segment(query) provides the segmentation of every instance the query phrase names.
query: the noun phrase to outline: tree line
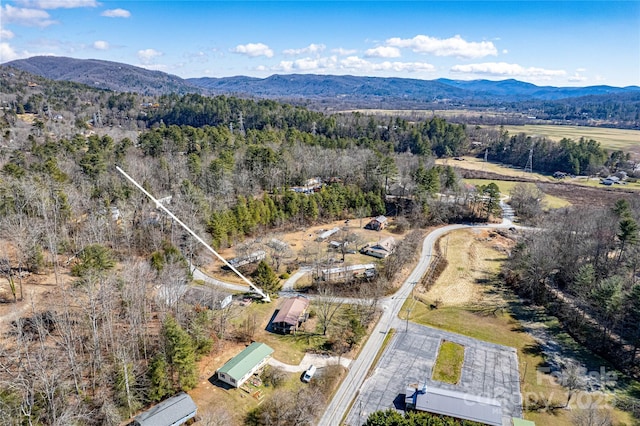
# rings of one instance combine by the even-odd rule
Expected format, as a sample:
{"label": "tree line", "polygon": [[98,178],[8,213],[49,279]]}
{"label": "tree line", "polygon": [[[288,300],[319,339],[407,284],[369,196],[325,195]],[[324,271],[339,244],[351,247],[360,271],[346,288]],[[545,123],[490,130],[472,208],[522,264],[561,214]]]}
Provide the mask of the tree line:
{"label": "tree line", "polygon": [[607,208],[570,208],[554,211],[538,222],[539,231],[526,233],[506,264],[503,272],[505,280],[523,296],[545,306],[559,318],[565,328],[580,342],[609,361],[625,373],[637,377],[640,372],[640,359],[638,355],[640,344],[640,287],[639,276],[640,260],[639,229],[640,207],[634,198],[619,200]]}

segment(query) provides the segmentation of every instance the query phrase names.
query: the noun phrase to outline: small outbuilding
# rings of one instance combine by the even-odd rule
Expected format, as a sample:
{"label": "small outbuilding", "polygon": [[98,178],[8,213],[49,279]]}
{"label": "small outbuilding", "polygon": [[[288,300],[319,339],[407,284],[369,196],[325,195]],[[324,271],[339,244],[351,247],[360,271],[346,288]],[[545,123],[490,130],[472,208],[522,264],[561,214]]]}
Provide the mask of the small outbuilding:
{"label": "small outbuilding", "polygon": [[186,291],[182,297],[184,302],[193,305],[198,305],[213,310],[223,309],[231,304],[233,297],[231,293],[227,293],[217,289],[201,286],[190,286]]}
{"label": "small outbuilding", "polygon": [[183,392],[163,401],[135,417],[133,424],[135,426],[178,426],[183,424],[196,416],[197,408],[191,397],[187,394]]}
{"label": "small outbuilding", "polygon": [[[266,252],[263,250],[258,250],[244,256],[240,256],[232,259],[228,261],[229,264],[236,268],[253,263],[256,263],[266,258]],[[222,267],[225,269],[230,269],[226,265]]]}
{"label": "small outbuilding", "polygon": [[405,395],[405,406],[407,410],[413,410],[448,416],[453,418],[473,421],[493,426],[503,426],[503,421],[502,406],[498,400],[446,389],[441,389],[430,386],[423,385],[419,387],[408,386]]}
{"label": "small outbuilding", "polygon": [[316,241],[323,241],[340,231],[340,228],[337,227],[330,230],[325,231],[318,235],[318,236],[316,239]]}
{"label": "small outbuilding", "polygon": [[369,229],[373,230],[380,231],[386,228],[388,224],[388,220],[385,216],[381,215],[371,220],[366,226],[365,224],[365,229]]}
{"label": "small outbuilding", "polygon": [[309,305],[309,299],[302,296],[296,296],[284,300],[279,310],[271,324],[274,331],[285,334],[295,332],[301,324],[305,322],[307,318],[307,309]]}
{"label": "small outbuilding", "polygon": [[254,342],[247,347],[240,353],[223,365],[216,373],[220,380],[236,388],[238,388],[254,374],[260,370],[268,361],[274,350],[264,343]]}

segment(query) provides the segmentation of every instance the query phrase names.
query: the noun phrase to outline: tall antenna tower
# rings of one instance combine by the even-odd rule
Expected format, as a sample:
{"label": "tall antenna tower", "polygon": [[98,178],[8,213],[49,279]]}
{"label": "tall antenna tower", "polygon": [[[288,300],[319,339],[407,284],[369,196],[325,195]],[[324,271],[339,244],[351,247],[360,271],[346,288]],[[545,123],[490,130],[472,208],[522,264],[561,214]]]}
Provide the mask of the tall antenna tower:
{"label": "tall antenna tower", "polygon": [[239,121],[238,126],[239,124],[239,130],[242,136],[245,136],[245,131],[243,117],[242,111],[240,111],[239,116]]}
{"label": "tall antenna tower", "polygon": [[531,147],[529,151],[528,160],[524,170],[525,173],[532,173],[532,163],[533,151],[533,147]]}

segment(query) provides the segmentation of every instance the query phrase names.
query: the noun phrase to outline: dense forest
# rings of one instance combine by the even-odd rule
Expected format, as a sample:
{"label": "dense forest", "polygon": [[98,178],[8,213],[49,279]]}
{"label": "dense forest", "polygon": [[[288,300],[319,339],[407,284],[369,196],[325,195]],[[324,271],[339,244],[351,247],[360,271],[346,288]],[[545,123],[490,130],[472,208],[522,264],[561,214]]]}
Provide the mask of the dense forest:
{"label": "dense forest", "polygon": [[[552,142],[454,124],[437,117],[417,121],[352,113],[326,115],[273,101],[254,101],[222,96],[210,98],[197,95],[149,97],[95,90],[70,83],[45,81],[22,75],[2,75],[2,147],[0,151],[0,271],[6,283],[7,302],[29,301],[23,282],[32,274],[51,274],[66,303],[53,299],[45,306],[28,305],[15,316],[10,335],[0,345],[0,416],[11,424],[117,424],[144,406],[180,389],[191,389],[197,380],[196,361],[226,339],[251,341],[251,323],[230,328],[227,311],[198,311],[154,291],[154,287],[177,288],[190,281],[186,258],[199,265],[203,255],[197,243],[157,212],[156,208],[115,171],[118,164],[157,197],[171,197],[171,211],[216,247],[225,247],[274,231],[344,219],[391,213],[408,228],[462,221],[486,221],[499,214],[499,190],[495,184],[475,188],[462,184],[452,167],[434,165],[434,158],[474,153],[473,140],[483,137],[492,159],[518,163],[536,142],[536,164],[548,163],[547,170],[598,171],[614,158],[593,141]],[[622,371],[637,372],[638,333],[638,205],[621,202],[607,210],[560,210],[538,226],[554,231],[527,234],[515,252],[504,278],[533,300],[579,312],[575,334],[596,345],[595,350],[614,354]],[[381,279],[390,280],[399,267],[398,259],[408,259],[419,243],[415,241],[384,265]],[[311,193],[291,190],[318,176],[323,184]],[[350,322],[354,329],[364,327],[359,319]],[[264,277],[272,277],[274,265],[269,265]]]}

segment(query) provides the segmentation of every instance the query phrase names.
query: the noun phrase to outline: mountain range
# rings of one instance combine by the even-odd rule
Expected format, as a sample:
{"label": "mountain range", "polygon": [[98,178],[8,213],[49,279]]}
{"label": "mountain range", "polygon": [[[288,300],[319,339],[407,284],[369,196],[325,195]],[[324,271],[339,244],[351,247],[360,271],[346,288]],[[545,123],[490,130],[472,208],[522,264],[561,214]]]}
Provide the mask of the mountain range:
{"label": "mountain range", "polygon": [[426,80],[398,78],[367,77],[343,75],[323,75],[303,74],[275,75],[265,78],[257,78],[241,76],[218,78],[207,77],[183,79],[177,76],[121,63],[92,59],[80,59],[50,56],[36,56],[9,62],[2,65],[16,68],[48,79],[71,81],[99,88],[122,92],[134,92],[147,95],[197,93],[213,95],[221,94],[290,100],[303,99],[315,101],[366,104],[370,106],[384,102],[388,104],[460,103],[481,105],[507,102],[538,101],[550,101],[583,97],[587,96],[601,98],[630,94],[630,100],[637,101],[640,97],[640,86],[618,87],[607,86],[567,87],[540,86],[512,79],[499,81],[483,80],[456,80],[446,79]]}

